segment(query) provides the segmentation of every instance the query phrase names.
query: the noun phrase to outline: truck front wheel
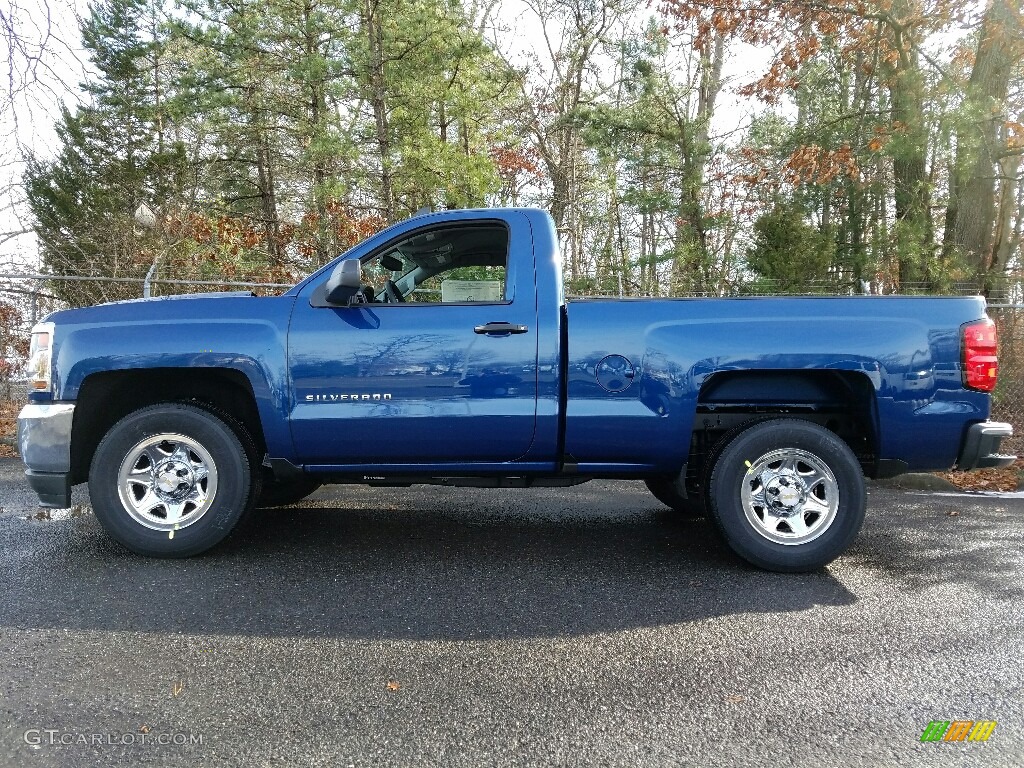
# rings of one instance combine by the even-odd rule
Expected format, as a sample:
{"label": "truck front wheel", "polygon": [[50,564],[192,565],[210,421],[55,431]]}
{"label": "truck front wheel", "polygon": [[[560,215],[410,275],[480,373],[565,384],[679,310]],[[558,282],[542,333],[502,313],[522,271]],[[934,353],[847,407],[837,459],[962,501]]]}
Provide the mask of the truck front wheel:
{"label": "truck front wheel", "polygon": [[254,474],[240,436],[221,419],[195,406],[175,402],[142,408],[118,421],[100,442],[91,463],[89,478],[90,496],[96,516],[108,534],[135,553],[158,557],[187,557],[201,553],[222,541],[237,525],[261,489],[254,487]]}
{"label": "truck front wheel", "polygon": [[779,419],[757,423],[734,438],[717,457],[710,479],[710,513],[729,546],[741,557],[759,567],[778,572],[802,572],[821,568],[844,552],[859,532],[865,515],[865,493],[863,475],[858,461],[846,443],[830,431],[813,423],[793,419]]}

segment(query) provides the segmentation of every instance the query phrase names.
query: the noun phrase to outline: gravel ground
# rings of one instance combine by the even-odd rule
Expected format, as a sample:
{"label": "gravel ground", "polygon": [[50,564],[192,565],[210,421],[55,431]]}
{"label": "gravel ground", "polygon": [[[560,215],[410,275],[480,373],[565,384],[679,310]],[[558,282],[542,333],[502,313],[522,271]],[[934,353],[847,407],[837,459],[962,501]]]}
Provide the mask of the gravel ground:
{"label": "gravel ground", "polygon": [[[0,765],[480,766],[484,765],[735,766],[1024,766],[1024,499],[924,495],[872,486],[865,530],[848,554],[820,573],[793,576],[760,572],[741,563],[720,544],[708,522],[677,520],[637,483],[597,482],[571,489],[523,491],[327,487],[300,506],[264,513],[256,525],[207,556],[185,561],[150,561],[125,552],[103,535],[80,488],[72,512],[38,516],[17,460],[0,460]],[[998,720],[986,743],[920,743],[919,736],[930,720]]]}

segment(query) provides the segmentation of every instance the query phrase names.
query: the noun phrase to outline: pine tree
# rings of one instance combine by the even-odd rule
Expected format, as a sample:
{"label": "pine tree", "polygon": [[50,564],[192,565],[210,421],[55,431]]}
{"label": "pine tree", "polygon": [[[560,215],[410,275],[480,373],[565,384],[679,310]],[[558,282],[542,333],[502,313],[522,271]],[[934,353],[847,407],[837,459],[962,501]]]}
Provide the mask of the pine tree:
{"label": "pine tree", "polygon": [[[157,210],[167,204],[181,175],[182,149],[166,137],[161,90],[162,45],[155,26],[160,10],[144,0],[106,0],[93,6],[82,26],[83,43],[96,75],[82,86],[91,101],[74,111],[64,106],[56,129],[61,148],[55,160],[30,159],[25,180],[28,202],[35,220],[43,265],[53,273],[142,277],[161,249],[155,234],[138,230],[132,216],[142,202]],[[73,306],[140,294],[138,285],[56,282],[53,293]]]}

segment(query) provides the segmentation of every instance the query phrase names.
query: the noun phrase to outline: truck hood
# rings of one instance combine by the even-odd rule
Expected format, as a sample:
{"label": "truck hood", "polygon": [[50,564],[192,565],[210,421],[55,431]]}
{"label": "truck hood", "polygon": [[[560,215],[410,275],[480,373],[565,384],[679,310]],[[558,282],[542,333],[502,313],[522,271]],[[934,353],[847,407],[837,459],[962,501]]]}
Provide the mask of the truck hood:
{"label": "truck hood", "polygon": [[146,298],[130,299],[99,304],[93,306],[56,311],[47,316],[44,320],[58,324],[70,323],[94,322],[98,320],[128,320],[140,309],[148,316],[155,312],[163,316],[192,314],[182,302],[191,300],[236,302],[243,299],[258,298],[252,291],[232,291],[230,292],[210,292],[190,294],[178,294]]}

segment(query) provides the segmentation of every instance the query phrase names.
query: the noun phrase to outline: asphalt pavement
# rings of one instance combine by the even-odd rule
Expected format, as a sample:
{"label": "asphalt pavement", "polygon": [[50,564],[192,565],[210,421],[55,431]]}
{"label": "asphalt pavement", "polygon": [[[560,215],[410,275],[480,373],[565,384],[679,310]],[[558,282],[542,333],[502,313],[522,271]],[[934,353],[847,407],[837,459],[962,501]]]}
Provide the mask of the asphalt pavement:
{"label": "asphalt pavement", "polygon": [[[39,513],[16,460],[0,460],[0,766],[146,765],[334,766],[1024,766],[1024,499],[921,495],[871,486],[866,527],[850,552],[823,571],[804,575],[771,574],[746,566],[721,545],[708,521],[679,520],[635,482],[595,482],[575,488],[528,491],[330,486],[298,506],[263,513],[255,525],[206,556],[184,561],[149,560],[126,552],[104,536],[80,487],[71,512]],[[988,742],[920,742],[920,734],[931,720],[997,721]]]}

